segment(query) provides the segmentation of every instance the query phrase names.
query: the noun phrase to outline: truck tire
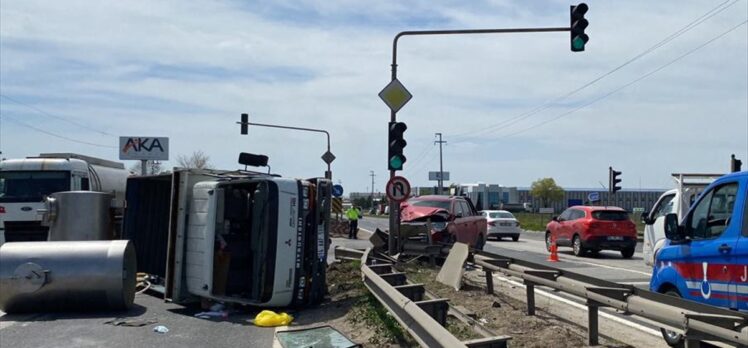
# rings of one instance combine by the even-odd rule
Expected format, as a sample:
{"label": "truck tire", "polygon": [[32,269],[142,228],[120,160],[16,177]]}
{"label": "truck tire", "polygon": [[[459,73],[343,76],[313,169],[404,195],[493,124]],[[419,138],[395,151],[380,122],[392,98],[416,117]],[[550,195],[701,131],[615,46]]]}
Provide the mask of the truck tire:
{"label": "truck tire", "polygon": [[[675,332],[660,328],[663,338],[669,346],[679,348],[683,348],[685,345],[685,341],[682,335]],[[675,289],[670,289],[663,293],[666,295],[680,298],[681,296],[679,292]]]}
{"label": "truck tire", "polygon": [[625,259],[631,259],[635,252],[635,248],[625,248],[627,249],[623,249],[620,251],[622,256]]}

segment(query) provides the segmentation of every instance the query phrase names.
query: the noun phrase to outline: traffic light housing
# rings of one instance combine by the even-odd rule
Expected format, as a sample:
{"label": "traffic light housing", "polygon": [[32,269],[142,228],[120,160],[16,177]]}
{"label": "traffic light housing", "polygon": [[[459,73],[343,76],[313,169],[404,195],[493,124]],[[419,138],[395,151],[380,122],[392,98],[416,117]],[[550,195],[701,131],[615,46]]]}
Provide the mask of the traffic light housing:
{"label": "traffic light housing", "polygon": [[731,155],[731,160],[730,164],[731,172],[737,172],[741,171],[742,163],[742,161],[741,160],[736,158],[734,154]]}
{"label": "traffic light housing", "polygon": [[241,129],[241,134],[243,135],[247,135],[248,133],[248,114],[244,113],[242,114],[241,115],[241,125],[240,123]]}
{"label": "traffic light housing", "polygon": [[406,124],[402,122],[389,122],[388,151],[388,169],[394,171],[399,170],[403,170],[403,165],[406,161],[406,158],[403,154],[403,150],[407,143],[403,137],[404,133],[407,128]]}
{"label": "traffic light housing", "polygon": [[588,10],[588,5],[584,3],[581,3],[570,7],[570,37],[571,51],[576,52],[580,52],[585,50],[585,44],[589,41],[589,37],[584,32],[589,23],[584,17],[585,14]]}
{"label": "traffic light housing", "polygon": [[616,171],[611,167],[609,167],[609,193],[613,194],[617,193],[616,192],[621,190],[621,186],[619,186],[620,181],[622,180],[618,177],[623,173],[620,171]]}

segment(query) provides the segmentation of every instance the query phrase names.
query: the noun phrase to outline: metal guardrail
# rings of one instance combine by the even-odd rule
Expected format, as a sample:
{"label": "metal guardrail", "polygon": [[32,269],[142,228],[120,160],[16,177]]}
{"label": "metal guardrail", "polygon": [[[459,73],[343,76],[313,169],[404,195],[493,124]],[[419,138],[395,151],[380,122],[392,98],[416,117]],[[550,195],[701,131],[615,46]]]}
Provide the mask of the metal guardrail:
{"label": "metal guardrail", "polygon": [[586,299],[588,310],[588,345],[598,345],[598,307],[610,307],[651,320],[669,329],[674,329],[683,333],[686,340],[686,347],[693,345],[698,346],[699,340],[715,340],[748,346],[748,314],[686,300],[637,288],[633,286],[615,283],[544,265],[486,252],[475,252],[472,262],[482,267],[485,272],[488,293],[493,293],[493,272],[498,272],[523,279],[526,286],[527,306],[528,315],[535,315],[535,302],[534,289],[536,285],[545,286]]}
{"label": "metal guardrail", "polygon": [[422,347],[440,347],[505,348],[510,337],[504,336],[478,339],[462,342],[445,329],[446,317],[449,307],[446,299],[436,299],[424,300],[425,289],[422,284],[406,284],[406,279],[403,273],[395,272],[391,263],[377,263],[376,258],[370,256],[371,249],[366,249],[361,258],[361,267],[363,282],[370,292],[393,316],[411,335]]}

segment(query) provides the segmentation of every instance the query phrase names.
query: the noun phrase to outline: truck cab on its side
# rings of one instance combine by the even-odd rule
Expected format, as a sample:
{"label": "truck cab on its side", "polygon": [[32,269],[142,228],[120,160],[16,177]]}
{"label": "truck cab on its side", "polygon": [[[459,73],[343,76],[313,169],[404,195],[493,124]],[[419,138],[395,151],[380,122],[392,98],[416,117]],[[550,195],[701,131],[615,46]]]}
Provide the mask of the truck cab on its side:
{"label": "truck cab on its side", "polygon": [[306,180],[286,178],[256,172],[185,169],[175,169],[171,174],[146,177],[133,177],[128,180],[124,235],[134,243],[138,258],[138,271],[149,274],[166,299],[178,303],[186,303],[201,298],[247,305],[278,307],[297,307],[321,302],[325,292],[331,192],[332,185],[329,180],[317,178]]}

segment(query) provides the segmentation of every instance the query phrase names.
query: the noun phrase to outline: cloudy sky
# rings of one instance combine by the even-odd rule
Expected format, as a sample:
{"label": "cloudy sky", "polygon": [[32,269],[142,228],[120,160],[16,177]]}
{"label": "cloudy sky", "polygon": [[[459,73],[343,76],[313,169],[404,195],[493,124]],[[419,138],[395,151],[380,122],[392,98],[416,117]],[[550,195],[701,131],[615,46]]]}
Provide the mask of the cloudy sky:
{"label": "cloudy sky", "polygon": [[[235,169],[239,151],[268,154],[274,172],[296,177],[323,176],[325,140],[321,134],[251,127],[249,136],[239,135],[239,114],[250,113],[251,121],[325,129],[332,133],[333,173],[349,192],[370,190],[370,169],[376,173],[375,190],[381,191],[386,180],[387,107],[376,95],[390,80],[393,36],[407,30],[543,27],[569,26],[569,2],[559,1],[191,1],[57,1],[1,0],[0,5],[0,147],[6,159],[48,152],[75,152],[117,160],[118,135],[169,136],[172,158],[202,149],[216,168]],[[748,164],[748,0],[589,1],[587,51],[571,53],[567,32],[460,36],[403,37],[398,45],[398,77],[415,97],[397,115],[408,124],[405,175],[415,185],[428,185],[427,171],[438,170],[439,149],[433,143],[436,131],[444,135],[444,166],[454,182],[484,182],[526,187],[537,178],[552,177],[564,187],[596,187],[607,180],[607,166],[623,171],[623,188],[669,188],[671,172],[726,172],[732,152]]]}

